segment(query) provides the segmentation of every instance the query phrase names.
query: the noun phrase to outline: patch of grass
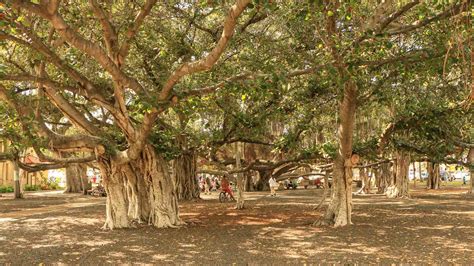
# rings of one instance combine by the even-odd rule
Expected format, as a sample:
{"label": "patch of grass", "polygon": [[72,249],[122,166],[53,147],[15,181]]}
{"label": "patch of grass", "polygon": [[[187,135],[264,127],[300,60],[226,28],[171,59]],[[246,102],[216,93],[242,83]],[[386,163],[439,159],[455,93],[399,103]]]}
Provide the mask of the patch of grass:
{"label": "patch of grass", "polygon": [[24,191],[37,191],[41,190],[41,187],[38,185],[32,185],[26,184],[24,188]]}
{"label": "patch of grass", "polygon": [[11,186],[0,186],[0,193],[9,193],[14,192],[14,188]]}

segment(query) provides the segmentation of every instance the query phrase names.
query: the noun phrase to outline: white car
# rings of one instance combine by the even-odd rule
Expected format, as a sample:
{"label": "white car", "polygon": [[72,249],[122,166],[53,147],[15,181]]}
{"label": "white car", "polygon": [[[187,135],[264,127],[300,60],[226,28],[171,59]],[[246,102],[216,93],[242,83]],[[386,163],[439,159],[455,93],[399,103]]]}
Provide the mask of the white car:
{"label": "white car", "polygon": [[454,174],[454,179],[457,180],[463,180],[465,178],[466,181],[470,180],[470,174],[466,172],[463,172],[459,171]]}

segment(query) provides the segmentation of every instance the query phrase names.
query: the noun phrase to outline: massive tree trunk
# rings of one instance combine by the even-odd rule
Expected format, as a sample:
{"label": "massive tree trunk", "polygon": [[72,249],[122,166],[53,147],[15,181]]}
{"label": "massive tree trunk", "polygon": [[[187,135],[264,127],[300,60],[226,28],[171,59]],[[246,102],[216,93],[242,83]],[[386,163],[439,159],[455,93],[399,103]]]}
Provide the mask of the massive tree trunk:
{"label": "massive tree trunk", "polygon": [[122,170],[126,178],[127,183],[126,187],[127,191],[128,203],[128,218],[137,221],[138,223],[147,222],[149,221],[151,209],[151,202],[149,196],[149,190],[147,182],[141,173],[139,166],[132,164],[126,164],[122,166]]}
{"label": "massive tree trunk", "polygon": [[79,164],[73,164],[66,167],[66,188],[65,193],[78,193],[82,191],[85,194],[87,194],[88,185],[87,174],[87,166]]}
{"label": "massive tree trunk", "polygon": [[115,165],[113,161],[107,158],[99,158],[98,163],[102,178],[102,181],[107,194],[106,205],[106,220],[104,225],[104,229],[126,228],[130,227],[130,220],[128,216],[128,200],[126,188],[126,179],[121,170],[120,165]]}
{"label": "massive tree trunk", "polygon": [[339,147],[333,167],[334,174],[331,200],[325,215],[325,223],[333,224],[337,227],[352,224],[351,220],[352,204],[352,164],[351,160],[352,152],[353,130],[354,126],[356,106],[356,97],[357,89],[356,84],[351,80],[347,80],[344,85],[344,96],[339,110],[340,122],[338,133]]}
{"label": "massive tree trunk", "polygon": [[410,156],[407,152],[401,151],[396,152],[396,160],[394,168],[395,168],[394,172],[395,172],[394,178],[390,187],[387,188],[386,194],[388,198],[405,197],[409,197],[408,188],[409,181],[408,176],[409,174]]}
{"label": "massive tree trunk", "polygon": [[152,146],[147,145],[143,151],[140,159],[135,162],[136,165],[145,180],[145,182],[148,186],[150,205],[149,223],[159,228],[168,227],[175,227],[183,223],[179,217],[178,201],[173,182],[168,170],[168,166],[165,160],[158,154],[154,150]]}
{"label": "massive tree trunk", "polygon": [[145,221],[159,228],[166,227],[175,227],[183,223],[179,217],[178,201],[173,182],[168,170],[168,166],[165,160],[158,154],[154,151],[153,147],[147,145],[140,155],[138,159],[125,164],[116,164],[113,159],[100,158],[98,161],[107,195],[106,208],[106,221],[104,227],[109,229],[130,227],[132,220]]}
{"label": "massive tree trunk", "polygon": [[439,189],[440,187],[440,173],[439,164],[437,163],[428,162],[427,165],[428,176],[427,183],[427,188],[430,189]]}
{"label": "massive tree trunk", "polygon": [[258,170],[258,173],[259,177],[255,185],[256,192],[257,191],[268,191],[270,190],[268,181],[269,181],[272,175],[273,170]]}
{"label": "massive tree trunk", "polygon": [[175,186],[175,192],[179,200],[189,200],[196,199],[200,198],[200,192],[199,185],[198,181],[196,177],[196,172],[197,158],[195,152],[191,150],[186,150],[174,160],[172,164],[173,166],[173,179]]}

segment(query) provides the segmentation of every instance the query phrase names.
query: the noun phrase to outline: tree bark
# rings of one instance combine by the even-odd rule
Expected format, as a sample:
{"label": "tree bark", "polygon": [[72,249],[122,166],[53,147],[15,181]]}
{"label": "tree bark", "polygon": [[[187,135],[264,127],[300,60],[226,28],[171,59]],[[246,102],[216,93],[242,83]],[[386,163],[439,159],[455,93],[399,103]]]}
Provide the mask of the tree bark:
{"label": "tree bark", "polygon": [[414,187],[415,189],[417,184],[416,183],[416,162],[413,162],[413,177]]}
{"label": "tree bark", "polygon": [[[158,228],[176,227],[184,223],[179,219],[178,199],[173,182],[168,170],[168,166],[166,162],[160,155],[156,153],[152,146],[147,145],[141,153],[140,158],[134,162],[141,175],[144,180],[149,192],[148,197],[150,204],[149,224],[151,224]],[[138,201],[144,198],[142,197],[138,197]]]}
{"label": "tree bark", "polygon": [[256,183],[255,187],[256,191],[268,191],[270,190],[268,182],[272,175],[273,170],[259,170],[258,172],[259,178]]}
{"label": "tree bark", "polygon": [[23,195],[21,191],[20,176],[20,169],[18,164],[15,160],[14,162],[14,198],[17,199],[23,198]]}
{"label": "tree bark", "polygon": [[440,187],[440,177],[439,164],[437,163],[428,162],[427,165],[428,176],[427,183],[427,188],[430,189],[439,189]]}
{"label": "tree bark", "polygon": [[149,191],[146,181],[141,174],[140,169],[135,165],[131,164],[127,164],[122,166],[123,171],[125,174],[127,182],[128,211],[128,215],[129,219],[135,220],[139,223],[148,222],[149,218],[150,218],[151,206]]}
{"label": "tree bark", "polygon": [[106,220],[103,228],[107,229],[126,228],[130,227],[130,220],[128,216],[128,200],[126,188],[126,182],[119,165],[114,164],[113,160],[103,158],[99,158],[98,163],[102,178],[102,183],[107,193],[106,206]]}
{"label": "tree bark", "polygon": [[[245,202],[244,195],[245,180],[243,174],[244,173],[237,173],[237,194],[236,209],[244,209]],[[241,167],[241,162],[242,148],[240,143],[236,141],[235,146],[236,167],[238,169],[242,168]]]}
{"label": "tree bark", "polygon": [[[423,178],[422,180],[422,163],[421,161],[418,163],[419,169],[418,168],[420,182],[422,182]],[[416,175],[415,178],[416,180]]]}
{"label": "tree bark", "polygon": [[253,191],[253,182],[252,173],[249,171],[244,173],[245,185],[245,190],[246,192]]}
{"label": "tree bark", "polygon": [[344,96],[339,110],[340,122],[338,133],[339,147],[333,167],[334,178],[330,203],[326,211],[324,223],[334,224],[335,227],[351,224],[352,200],[352,161],[351,163],[353,134],[356,106],[356,100],[357,88],[355,83],[349,79],[344,83]]}
{"label": "tree bark", "polygon": [[81,191],[85,194],[87,194],[88,184],[87,175],[86,170],[87,172],[87,166],[78,164],[73,164],[66,167],[66,188],[65,193],[80,193]]}
{"label": "tree bark", "polygon": [[173,181],[168,171],[168,166],[166,162],[160,155],[156,153],[152,146],[146,145],[138,159],[125,164],[116,164],[113,159],[99,158],[98,162],[103,178],[103,183],[107,193],[106,210],[106,221],[104,227],[108,229],[123,228],[131,227],[131,221],[136,221],[140,222],[145,221],[158,228],[171,227],[175,227],[184,224],[179,217],[178,201]]}
{"label": "tree bark", "polygon": [[395,173],[391,186],[387,188],[386,194],[388,198],[409,197],[409,190],[408,186],[409,182],[408,175],[409,175],[410,155],[406,152],[402,151],[398,151],[396,154]]}
{"label": "tree bark", "polygon": [[377,187],[378,189],[377,193],[381,194],[385,194],[386,190],[390,185],[391,175],[392,177],[391,168],[391,163],[385,163],[381,165],[379,172],[379,177],[377,180]]}
{"label": "tree bark", "polygon": [[196,172],[197,158],[195,152],[191,150],[185,151],[174,160],[172,164],[173,166],[173,179],[175,186],[175,192],[179,200],[185,200],[200,199],[200,191],[198,181],[196,177]]}

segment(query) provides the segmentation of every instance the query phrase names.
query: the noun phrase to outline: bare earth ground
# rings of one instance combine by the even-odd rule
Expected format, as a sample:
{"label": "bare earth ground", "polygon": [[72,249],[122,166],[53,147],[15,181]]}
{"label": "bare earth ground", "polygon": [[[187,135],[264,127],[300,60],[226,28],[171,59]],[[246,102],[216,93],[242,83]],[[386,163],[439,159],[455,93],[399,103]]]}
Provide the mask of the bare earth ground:
{"label": "bare earth ground", "polygon": [[87,264],[122,263],[181,264],[185,263],[206,264],[305,264],[334,263],[455,263],[470,264],[474,262],[474,198],[466,196],[461,188],[443,189],[435,192],[422,189],[412,190],[413,199],[389,200],[380,195],[354,196],[353,225],[342,228],[308,226],[322,215],[322,210],[315,212],[311,210],[322,194],[322,190],[313,189],[290,191],[280,191],[276,198],[268,197],[267,193],[257,192],[247,194],[247,210],[235,211],[232,204],[219,204],[216,194],[204,197],[202,201],[181,203],[181,216],[188,225],[177,229],[156,229],[145,225],[135,229],[106,231],[100,229],[104,221],[105,199],[78,195],[66,195],[56,192],[27,194],[27,199],[14,201],[5,196],[0,197],[0,263],[25,264]]}

